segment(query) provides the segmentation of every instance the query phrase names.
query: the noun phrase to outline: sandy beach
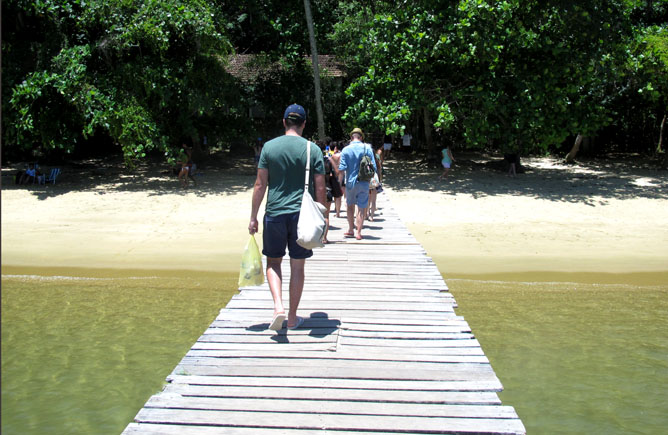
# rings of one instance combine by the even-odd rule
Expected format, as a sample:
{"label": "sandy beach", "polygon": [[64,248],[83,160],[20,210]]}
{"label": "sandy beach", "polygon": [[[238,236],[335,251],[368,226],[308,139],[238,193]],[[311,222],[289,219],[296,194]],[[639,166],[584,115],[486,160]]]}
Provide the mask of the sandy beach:
{"label": "sandy beach", "polygon": [[[522,159],[527,171],[513,179],[494,167],[489,156],[474,153],[457,155],[457,163],[446,180],[438,181],[439,170],[404,155],[387,162],[385,193],[400,216],[447,276],[536,272],[624,273],[643,272],[668,273],[668,174],[646,161],[629,159],[585,161],[575,165],[562,165],[557,159],[544,157]],[[252,162],[241,161],[232,164],[203,166],[197,185],[185,190],[160,165],[142,167],[133,175],[118,166],[92,161],[65,168],[55,186],[14,186],[12,178],[15,168],[3,168],[2,203],[2,266],[186,270],[236,272],[246,240],[254,172]]]}

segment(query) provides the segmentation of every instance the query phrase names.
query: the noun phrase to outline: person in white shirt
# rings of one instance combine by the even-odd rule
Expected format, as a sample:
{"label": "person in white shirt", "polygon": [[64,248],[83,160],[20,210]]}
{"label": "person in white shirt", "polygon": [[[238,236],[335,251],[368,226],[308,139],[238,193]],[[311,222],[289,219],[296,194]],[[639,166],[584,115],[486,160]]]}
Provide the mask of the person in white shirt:
{"label": "person in white shirt", "polygon": [[402,144],[404,148],[404,149],[408,150],[411,146],[412,135],[408,133],[405,133],[402,138]]}

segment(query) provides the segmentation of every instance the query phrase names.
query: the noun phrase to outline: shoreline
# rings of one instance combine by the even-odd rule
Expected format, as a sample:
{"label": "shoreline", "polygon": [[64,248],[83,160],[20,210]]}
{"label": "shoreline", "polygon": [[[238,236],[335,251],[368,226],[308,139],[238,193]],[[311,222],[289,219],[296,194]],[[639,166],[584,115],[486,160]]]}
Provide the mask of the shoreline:
{"label": "shoreline", "polygon": [[[393,207],[448,280],[470,277],[557,277],[586,280],[589,274],[606,281],[616,276],[627,281],[632,274],[644,281],[668,282],[668,238],[668,175],[644,166],[625,163],[622,169],[608,161],[564,167],[551,158],[525,158],[527,173],[512,179],[485,166],[481,156],[460,154],[447,180],[438,183],[439,169],[425,167],[418,159],[402,156],[386,163],[386,192]],[[178,188],[178,181],[156,168],[149,168],[139,176],[110,171],[68,178],[68,170],[63,171],[62,182],[54,186],[2,186],[2,271],[23,268],[122,271],[190,271],[200,273],[238,273],[241,254],[248,239],[247,228],[254,174],[253,166],[244,160],[227,169],[205,169],[197,187],[185,191]]]}
{"label": "shoreline", "polygon": [[[49,267],[2,265],[2,279],[66,280],[151,279],[191,278],[195,276],[201,279],[215,280],[221,278],[232,278],[236,281],[238,270],[205,271],[201,270],[185,269],[178,270],[170,269],[149,269],[73,267]],[[441,272],[446,282],[451,281],[508,282],[527,283],[562,283],[612,285],[625,285],[651,287],[658,286],[665,287],[668,280],[668,271],[627,272],[623,273],[601,272],[566,272],[544,271],[527,271],[523,272],[508,272],[469,274],[452,274]]]}

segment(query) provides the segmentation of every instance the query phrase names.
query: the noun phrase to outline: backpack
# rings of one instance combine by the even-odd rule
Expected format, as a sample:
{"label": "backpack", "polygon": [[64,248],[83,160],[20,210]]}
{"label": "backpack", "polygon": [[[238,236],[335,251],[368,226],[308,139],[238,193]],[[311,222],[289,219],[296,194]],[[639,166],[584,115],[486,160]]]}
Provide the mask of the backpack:
{"label": "backpack", "polygon": [[360,160],[360,165],[358,177],[358,181],[370,181],[373,177],[375,173],[374,167],[372,162],[373,156],[368,155],[366,152],[366,146],[365,149],[365,153]]}

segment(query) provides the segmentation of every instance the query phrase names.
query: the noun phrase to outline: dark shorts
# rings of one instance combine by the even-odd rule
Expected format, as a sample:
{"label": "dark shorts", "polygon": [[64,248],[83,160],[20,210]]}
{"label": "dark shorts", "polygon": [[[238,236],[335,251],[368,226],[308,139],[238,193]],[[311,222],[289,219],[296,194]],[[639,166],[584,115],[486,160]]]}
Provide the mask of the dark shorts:
{"label": "dark shorts", "polygon": [[332,176],[331,178],[330,176],[330,187],[332,194],[333,198],[339,198],[343,196],[343,192],[342,191],[341,186],[336,178],[337,177]]}
{"label": "dark shorts", "polygon": [[313,254],[312,250],[308,250],[300,246],[296,243],[297,237],[297,225],[299,217],[299,212],[295,213],[287,214],[276,216],[269,216],[265,215],[263,225],[263,248],[262,253],[269,258],[281,258],[285,256],[287,245],[290,258],[295,259],[305,259],[311,257]]}

